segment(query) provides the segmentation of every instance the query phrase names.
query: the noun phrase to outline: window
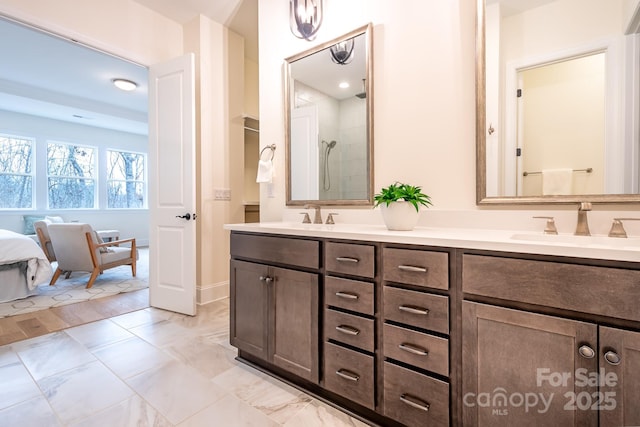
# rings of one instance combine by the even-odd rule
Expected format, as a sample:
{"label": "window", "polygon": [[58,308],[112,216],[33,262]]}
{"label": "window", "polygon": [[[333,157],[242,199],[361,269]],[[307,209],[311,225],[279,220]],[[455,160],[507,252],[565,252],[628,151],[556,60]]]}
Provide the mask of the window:
{"label": "window", "polygon": [[96,204],[96,171],[96,148],[55,142],[57,143],[47,143],[48,209],[67,209],[94,208]]}
{"label": "window", "polygon": [[34,169],[33,164],[34,142],[32,139],[4,135],[0,135],[0,209],[28,209],[33,207],[33,183],[34,179],[33,172]]}
{"label": "window", "polygon": [[145,158],[144,154],[110,150],[107,150],[107,208],[144,208],[146,204],[145,165]]}

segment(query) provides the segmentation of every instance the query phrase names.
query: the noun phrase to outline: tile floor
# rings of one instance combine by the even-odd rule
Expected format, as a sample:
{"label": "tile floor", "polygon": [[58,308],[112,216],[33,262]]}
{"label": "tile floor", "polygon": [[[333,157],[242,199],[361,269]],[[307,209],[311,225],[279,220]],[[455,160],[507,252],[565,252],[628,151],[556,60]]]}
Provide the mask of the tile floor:
{"label": "tile floor", "polygon": [[199,307],[198,316],[190,317],[151,308],[137,311],[6,345],[0,347],[0,426],[89,426],[93,427],[152,426],[208,427],[275,426],[297,427],[332,426],[364,426],[367,425],[279,381],[235,360],[236,352],[228,343],[228,299]]}

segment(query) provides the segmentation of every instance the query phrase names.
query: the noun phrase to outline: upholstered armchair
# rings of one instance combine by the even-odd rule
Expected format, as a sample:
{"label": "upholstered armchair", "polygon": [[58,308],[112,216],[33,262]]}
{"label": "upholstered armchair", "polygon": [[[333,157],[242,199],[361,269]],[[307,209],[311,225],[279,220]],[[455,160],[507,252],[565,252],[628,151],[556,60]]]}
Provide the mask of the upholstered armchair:
{"label": "upholstered armchair", "polygon": [[56,261],[55,253],[52,245],[48,230],[48,226],[52,222],[44,220],[40,220],[33,223],[34,229],[38,238],[40,245],[48,260],[50,262]]}
{"label": "upholstered armchair", "polygon": [[[136,273],[137,251],[135,238],[116,240],[109,242],[102,242],[98,235],[88,223],[59,223],[47,225],[48,231],[58,265],[49,285],[54,284],[62,273],[76,271],[85,271],[91,273],[86,287],[90,289],[100,273],[111,268],[123,265],[130,265],[134,277]],[[130,247],[121,246],[128,243]]]}

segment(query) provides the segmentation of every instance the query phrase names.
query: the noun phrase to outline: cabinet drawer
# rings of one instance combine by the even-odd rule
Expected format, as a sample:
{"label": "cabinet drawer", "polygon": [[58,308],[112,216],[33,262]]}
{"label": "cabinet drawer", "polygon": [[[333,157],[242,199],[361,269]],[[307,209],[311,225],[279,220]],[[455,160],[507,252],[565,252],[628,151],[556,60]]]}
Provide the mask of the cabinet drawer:
{"label": "cabinet drawer", "polygon": [[340,273],[369,278],[375,278],[375,247],[370,245],[363,245],[331,242],[327,242],[325,248],[325,262],[326,270],[330,272]]}
{"label": "cabinet drawer", "polygon": [[448,254],[443,252],[436,252],[405,249],[384,248],[382,257],[383,261],[383,279],[388,281],[447,290],[449,286],[448,279]]}
{"label": "cabinet drawer", "polygon": [[563,263],[507,258],[479,255],[464,254],[463,259],[463,292],[515,301],[631,320],[640,322],[640,291],[640,271],[617,268],[579,265]]}
{"label": "cabinet drawer", "polygon": [[391,325],[385,323],[384,328],[384,353],[385,357],[391,358],[414,366],[440,374],[444,376],[449,376],[449,363],[448,340],[446,339],[415,331]]}
{"label": "cabinet drawer", "polygon": [[326,389],[349,399],[371,409],[375,408],[374,391],[374,361],[373,357],[329,343],[325,343],[324,381],[324,385]]}
{"label": "cabinet drawer", "polygon": [[371,283],[328,276],[325,279],[324,301],[326,305],[342,308],[370,315],[374,315],[374,285]]}
{"label": "cabinet drawer", "polygon": [[444,382],[393,364],[385,361],[384,366],[384,415],[400,422],[410,427],[418,427],[449,426],[449,384]]}
{"label": "cabinet drawer", "polygon": [[384,286],[383,295],[384,302],[383,311],[385,319],[407,324],[413,326],[446,334],[449,334],[448,297],[424,293],[415,291]]}
{"label": "cabinet drawer", "polygon": [[272,262],[317,269],[320,265],[320,241],[285,238],[280,237],[231,233],[231,238],[230,245],[231,257],[237,257],[248,258],[260,261]]}
{"label": "cabinet drawer", "polygon": [[374,352],[374,320],[365,318],[328,309],[325,312],[324,326],[325,340],[330,339],[357,347],[367,351]]}

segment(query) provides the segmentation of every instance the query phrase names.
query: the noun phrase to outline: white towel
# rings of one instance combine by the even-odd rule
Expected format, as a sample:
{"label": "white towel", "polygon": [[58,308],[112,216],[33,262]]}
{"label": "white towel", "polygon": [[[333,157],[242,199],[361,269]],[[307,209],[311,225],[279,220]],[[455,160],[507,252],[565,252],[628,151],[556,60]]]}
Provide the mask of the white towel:
{"label": "white towel", "polygon": [[258,168],[256,182],[259,183],[272,183],[272,180],[275,175],[275,171],[274,166],[272,160],[259,160],[258,164]]}
{"label": "white towel", "polygon": [[564,168],[560,169],[542,169],[542,191],[543,195],[567,195],[572,194],[572,186],[573,170],[569,168]]}

